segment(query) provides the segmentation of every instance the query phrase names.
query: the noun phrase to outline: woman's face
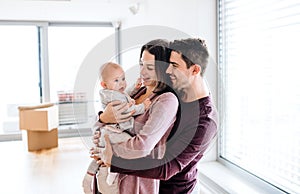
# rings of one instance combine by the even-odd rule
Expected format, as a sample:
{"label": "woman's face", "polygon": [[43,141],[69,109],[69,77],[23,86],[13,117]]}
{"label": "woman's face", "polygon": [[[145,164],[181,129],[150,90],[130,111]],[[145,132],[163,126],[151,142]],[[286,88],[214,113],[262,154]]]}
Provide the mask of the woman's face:
{"label": "woman's face", "polygon": [[140,66],[140,75],[142,79],[144,85],[147,86],[154,86],[156,85],[157,77],[155,71],[155,56],[151,54],[146,50],[142,52],[142,54]]}

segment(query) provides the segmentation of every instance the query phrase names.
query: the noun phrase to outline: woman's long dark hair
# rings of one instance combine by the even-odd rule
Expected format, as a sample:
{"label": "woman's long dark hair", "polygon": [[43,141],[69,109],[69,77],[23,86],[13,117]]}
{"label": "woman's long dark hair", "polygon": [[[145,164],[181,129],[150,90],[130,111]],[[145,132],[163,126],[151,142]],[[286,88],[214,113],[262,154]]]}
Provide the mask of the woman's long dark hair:
{"label": "woman's long dark hair", "polygon": [[166,74],[166,69],[168,68],[170,55],[169,43],[167,40],[161,39],[156,39],[149,42],[142,46],[140,54],[140,64],[141,62],[142,55],[144,51],[147,51],[155,57],[155,71],[157,78],[158,82],[154,90],[155,93],[159,93],[168,87],[171,83],[170,77]]}
{"label": "woman's long dark hair", "polygon": [[169,48],[169,41],[162,39],[156,39],[149,42],[142,46],[140,54],[140,63],[141,61],[142,55],[144,51],[148,51],[151,54],[155,56],[155,71],[157,78],[158,82],[153,92],[159,95],[167,92],[171,92],[172,93],[177,97],[178,101],[178,108],[174,125],[169,136],[168,135],[168,140],[171,138],[176,131],[178,127],[180,121],[181,115],[181,109],[179,97],[175,91],[171,86],[171,81],[170,77],[166,73],[166,71],[169,65],[169,60],[171,51]]}

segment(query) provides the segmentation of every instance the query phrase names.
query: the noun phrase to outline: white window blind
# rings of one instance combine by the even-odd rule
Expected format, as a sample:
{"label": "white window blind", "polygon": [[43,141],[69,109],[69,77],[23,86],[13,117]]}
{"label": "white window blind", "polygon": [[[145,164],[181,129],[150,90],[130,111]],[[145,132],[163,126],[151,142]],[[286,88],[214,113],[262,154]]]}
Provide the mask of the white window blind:
{"label": "white window blind", "polygon": [[300,47],[300,0],[219,0],[219,34],[220,96],[221,131],[220,152],[220,157],[244,169],[286,192],[293,193],[300,193]]}

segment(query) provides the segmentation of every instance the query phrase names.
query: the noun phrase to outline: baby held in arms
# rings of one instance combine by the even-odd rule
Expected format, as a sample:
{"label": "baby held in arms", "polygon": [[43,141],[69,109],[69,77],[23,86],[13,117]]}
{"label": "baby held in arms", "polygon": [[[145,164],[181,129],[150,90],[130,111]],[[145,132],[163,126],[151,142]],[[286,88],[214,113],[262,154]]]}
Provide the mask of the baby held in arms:
{"label": "baby held in arms", "polygon": [[[131,90],[126,90],[127,85],[125,77],[125,73],[120,65],[112,62],[104,63],[100,68],[99,75],[100,79],[100,83],[103,89],[100,90],[100,98],[104,110],[107,104],[113,101],[120,101],[125,102],[130,104],[130,108],[125,112],[130,112],[134,110],[135,112],[133,116],[137,115],[142,114],[150,107],[151,103],[150,99],[146,99],[141,103],[137,105],[135,104],[135,100],[130,97],[130,94],[135,93],[141,86],[140,78],[135,85]],[[101,167],[99,172],[99,166],[96,161],[97,160],[92,160],[88,168],[87,172],[88,172],[83,181],[83,185],[85,193],[90,193],[90,185],[92,181],[92,175],[99,173],[103,173],[102,176],[98,176],[96,177],[106,180],[98,180],[98,189],[103,193],[117,193],[118,189],[116,181],[118,174],[116,173],[111,173],[109,167]],[[123,142],[131,138],[134,134],[130,132],[133,128],[134,122],[134,118],[132,117],[128,121],[115,124],[106,124],[102,126],[97,129],[100,133],[100,139],[98,147],[91,148],[94,154],[97,150],[105,147],[105,142],[104,135],[109,134],[110,143],[114,144]]]}

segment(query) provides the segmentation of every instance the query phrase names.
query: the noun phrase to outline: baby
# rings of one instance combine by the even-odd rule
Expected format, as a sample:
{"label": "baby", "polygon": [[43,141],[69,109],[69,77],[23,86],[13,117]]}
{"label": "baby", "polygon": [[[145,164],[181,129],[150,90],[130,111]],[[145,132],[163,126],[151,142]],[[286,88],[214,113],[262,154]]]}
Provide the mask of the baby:
{"label": "baby", "polygon": [[[136,105],[134,99],[131,98],[125,90],[127,86],[125,75],[124,71],[121,66],[115,63],[109,62],[101,66],[99,74],[100,74],[100,83],[103,89],[100,90],[101,103],[104,109],[108,103],[116,100],[129,103],[132,105],[126,112],[130,112],[135,109],[134,117],[135,115],[144,114],[145,110],[149,108],[151,103],[149,99],[146,99],[143,103]],[[132,137],[131,133],[130,133],[133,128],[134,122],[133,116],[129,121],[124,122],[115,124],[106,125],[100,129],[101,133],[99,144],[100,148],[105,146],[104,134],[109,134],[110,142],[114,144],[126,141]],[[106,180],[107,185],[103,186],[103,180],[98,180],[98,185],[100,181],[101,186],[100,191],[103,193],[116,193],[116,189],[113,185],[118,175],[117,173],[111,173],[109,167],[108,169]],[[94,159],[89,166],[88,171],[89,174],[94,174],[99,170],[99,166]],[[138,82],[134,88],[137,89],[142,85]],[[101,190],[104,188],[106,190]],[[131,93],[135,91],[133,90]]]}

